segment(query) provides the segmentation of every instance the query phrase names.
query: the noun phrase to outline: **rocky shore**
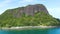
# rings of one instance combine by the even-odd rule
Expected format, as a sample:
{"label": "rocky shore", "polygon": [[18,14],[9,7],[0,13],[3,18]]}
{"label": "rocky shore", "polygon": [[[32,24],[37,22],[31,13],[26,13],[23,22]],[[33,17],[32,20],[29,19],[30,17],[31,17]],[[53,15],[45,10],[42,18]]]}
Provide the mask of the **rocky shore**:
{"label": "rocky shore", "polygon": [[23,26],[19,27],[11,27],[9,28],[5,27],[0,28],[2,29],[27,29],[38,28],[56,28],[58,26]]}

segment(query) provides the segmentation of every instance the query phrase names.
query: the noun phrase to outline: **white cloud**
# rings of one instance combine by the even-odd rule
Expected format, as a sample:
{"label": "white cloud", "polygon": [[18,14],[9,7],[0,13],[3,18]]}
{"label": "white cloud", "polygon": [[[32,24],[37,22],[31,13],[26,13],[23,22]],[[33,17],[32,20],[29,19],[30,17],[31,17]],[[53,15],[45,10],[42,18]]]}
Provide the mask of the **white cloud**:
{"label": "white cloud", "polygon": [[48,11],[51,12],[60,12],[60,8],[48,8]]}
{"label": "white cloud", "polygon": [[60,8],[48,8],[49,13],[54,17],[59,18],[60,18]]}
{"label": "white cloud", "polygon": [[1,2],[0,3],[0,7],[4,7],[8,5],[10,3],[14,1],[17,1],[15,0],[5,0]]}
{"label": "white cloud", "polygon": [[47,2],[44,0],[20,0],[20,2]]}
{"label": "white cloud", "polygon": [[18,3],[18,5],[23,6],[25,6],[33,2],[34,1],[36,0],[20,0]]}
{"label": "white cloud", "polygon": [[[46,2],[45,0],[21,0],[17,3],[20,5],[21,3],[24,7],[26,5],[33,4],[38,4]],[[24,4],[25,5],[23,5],[23,4]]]}
{"label": "white cloud", "polygon": [[1,14],[8,8],[10,8],[6,6],[10,5],[8,4],[14,1],[17,1],[15,0],[3,0],[5,1],[1,1],[0,4],[0,14]]}
{"label": "white cloud", "polygon": [[5,0],[1,2],[0,3],[0,7],[7,6],[5,5],[11,1],[9,0]]}
{"label": "white cloud", "polygon": [[25,0],[25,2],[32,2],[34,0]]}
{"label": "white cloud", "polygon": [[34,0],[20,0],[20,3],[31,2]]}

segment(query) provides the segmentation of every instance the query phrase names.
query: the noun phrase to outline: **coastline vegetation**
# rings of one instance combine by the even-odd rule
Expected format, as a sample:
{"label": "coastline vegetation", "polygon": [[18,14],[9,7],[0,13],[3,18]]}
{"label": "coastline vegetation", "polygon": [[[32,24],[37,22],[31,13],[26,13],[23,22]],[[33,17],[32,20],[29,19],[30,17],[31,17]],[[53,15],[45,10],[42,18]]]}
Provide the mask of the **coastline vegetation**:
{"label": "coastline vegetation", "polygon": [[24,14],[23,13],[21,17],[17,18],[12,15],[13,14],[8,13],[8,11],[7,11],[1,15],[0,16],[0,27],[15,27],[19,26],[17,27],[24,26],[41,26],[39,25],[48,26],[59,26],[60,22],[59,24],[59,21],[54,18],[50,15],[45,13],[46,12],[41,12],[43,11],[35,13],[35,15],[33,16]]}

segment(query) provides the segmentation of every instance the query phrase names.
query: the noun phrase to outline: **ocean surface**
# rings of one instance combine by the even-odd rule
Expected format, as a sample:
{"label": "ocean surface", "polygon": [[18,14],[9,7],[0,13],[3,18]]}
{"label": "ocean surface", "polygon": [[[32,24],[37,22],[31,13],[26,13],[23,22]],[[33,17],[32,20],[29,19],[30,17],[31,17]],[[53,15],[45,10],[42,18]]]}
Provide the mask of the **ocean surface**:
{"label": "ocean surface", "polygon": [[0,30],[0,34],[60,34],[60,28],[48,28],[46,29],[31,29],[19,30],[21,29],[15,30]]}

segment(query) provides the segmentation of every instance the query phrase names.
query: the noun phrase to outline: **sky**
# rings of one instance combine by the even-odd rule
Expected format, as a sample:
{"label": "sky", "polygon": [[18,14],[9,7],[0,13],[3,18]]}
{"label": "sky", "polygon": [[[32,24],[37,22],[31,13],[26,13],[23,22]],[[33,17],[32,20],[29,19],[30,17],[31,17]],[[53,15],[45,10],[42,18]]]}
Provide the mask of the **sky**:
{"label": "sky", "polygon": [[47,9],[50,15],[51,15],[56,18],[59,18],[60,20],[60,0],[0,0],[0,14],[1,14],[7,10],[8,9],[10,9],[20,7],[24,6],[37,4],[41,4],[45,5],[45,6]]}

